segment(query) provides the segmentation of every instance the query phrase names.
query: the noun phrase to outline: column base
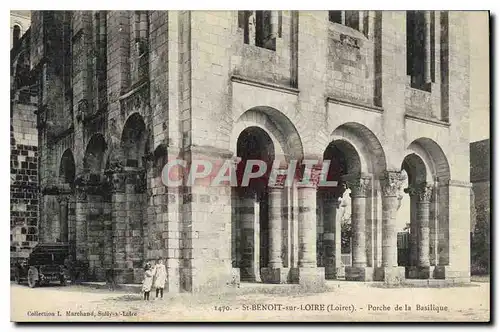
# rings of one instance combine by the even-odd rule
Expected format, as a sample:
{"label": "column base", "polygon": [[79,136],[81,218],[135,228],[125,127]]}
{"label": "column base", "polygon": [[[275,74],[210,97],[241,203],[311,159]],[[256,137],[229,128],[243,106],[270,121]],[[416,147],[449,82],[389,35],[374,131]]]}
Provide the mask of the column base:
{"label": "column base", "polygon": [[374,281],[383,281],[388,284],[399,284],[405,281],[405,267],[401,267],[381,267],[375,268],[374,273]]}
{"label": "column base", "polygon": [[444,279],[450,281],[454,283],[469,283],[470,281],[470,275],[469,271],[458,271],[452,267],[447,265],[445,266],[435,266],[434,268],[433,275],[434,279]]}
{"label": "column base", "polygon": [[337,279],[341,278],[345,278],[345,268],[347,267],[343,266],[345,267],[337,267],[336,270],[337,275]]}
{"label": "column base", "polygon": [[406,272],[405,274],[407,279],[430,279],[433,277],[433,273],[434,267],[429,266],[425,267],[415,266],[409,266],[405,268]]}
{"label": "column base", "polygon": [[333,267],[325,267],[325,279],[330,280],[335,280],[338,278],[339,274],[338,272],[339,268]]}
{"label": "column base", "polygon": [[226,284],[233,286],[238,286],[240,285],[241,277],[241,268],[231,268],[231,280]]}
{"label": "column base", "polygon": [[238,269],[240,272],[240,279],[238,279],[242,281],[253,282],[261,282],[262,280],[261,281],[260,269],[251,267],[247,268],[248,267],[242,267]]}
{"label": "column base", "polygon": [[266,268],[261,268],[260,272],[261,276],[261,279],[263,283],[279,284],[283,284],[289,282],[290,278],[289,279],[290,269],[288,268],[274,268],[264,267]]}
{"label": "column base", "polygon": [[374,271],[375,270],[371,267],[357,267],[347,266],[349,267],[345,267],[345,279],[348,281],[373,281]]}
{"label": "column base", "polygon": [[298,282],[302,286],[310,288],[319,288],[325,286],[325,268],[321,267],[300,267],[291,269],[291,276],[294,283]]}

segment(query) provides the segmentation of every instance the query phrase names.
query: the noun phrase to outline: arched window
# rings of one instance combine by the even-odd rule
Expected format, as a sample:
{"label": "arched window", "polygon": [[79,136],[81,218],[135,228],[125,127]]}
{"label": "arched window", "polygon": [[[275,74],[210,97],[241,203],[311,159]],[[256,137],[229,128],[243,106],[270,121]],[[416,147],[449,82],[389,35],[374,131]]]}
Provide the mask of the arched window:
{"label": "arched window", "polygon": [[21,29],[19,25],[14,25],[13,30],[13,45],[16,46],[21,36]]}
{"label": "arched window", "polygon": [[430,11],[406,11],[406,18],[407,63],[407,73],[411,78],[411,86],[417,89],[430,91],[431,85],[435,81],[434,72],[434,68],[435,54],[434,50],[435,44],[435,37],[434,28],[435,22],[434,13]]}
{"label": "arched window", "polygon": [[366,35],[368,34],[368,16],[367,12],[363,11],[329,11],[329,21],[335,23],[341,24],[347,26],[351,28],[359,31]]}
{"label": "arched window", "polygon": [[238,27],[244,30],[244,43],[271,50],[276,51],[276,38],[282,38],[282,11],[239,11],[238,16]]}

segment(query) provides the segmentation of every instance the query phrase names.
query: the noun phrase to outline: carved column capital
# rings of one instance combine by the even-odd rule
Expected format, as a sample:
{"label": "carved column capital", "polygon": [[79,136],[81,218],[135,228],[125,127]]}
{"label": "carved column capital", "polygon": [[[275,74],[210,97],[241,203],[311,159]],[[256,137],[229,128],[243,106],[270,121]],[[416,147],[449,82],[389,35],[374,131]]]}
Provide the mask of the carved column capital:
{"label": "carved column capital", "polygon": [[82,202],[87,200],[87,187],[84,185],[77,185],[75,188],[76,199],[78,202]]}
{"label": "carved column capital", "polygon": [[[298,183],[298,188],[317,188],[319,184],[321,175],[322,167],[318,165],[315,165],[311,167],[311,169],[310,174],[304,174],[303,173],[301,182]],[[308,180],[304,182],[304,177],[307,177],[305,176],[309,176]]]}
{"label": "carved column capital", "polygon": [[276,173],[276,180],[274,184],[269,183],[269,188],[280,189],[284,189],[287,178],[288,170],[289,169],[285,168],[280,167],[279,169],[273,171]]}
{"label": "carved column capital", "polygon": [[126,178],[125,173],[124,173],[119,170],[108,170],[106,173],[106,183],[108,190],[112,193],[121,193],[125,192],[125,186]]}
{"label": "carved column capital", "polygon": [[57,200],[61,206],[62,205],[68,204],[69,198],[67,195],[60,195],[58,197],[57,195]]}
{"label": "carved column capital", "polygon": [[351,191],[351,197],[364,197],[368,196],[369,193],[371,188],[371,179],[368,177],[362,177],[355,179],[347,180],[347,187],[352,190]]}
{"label": "carved column capital", "polygon": [[398,193],[401,189],[402,184],[403,180],[401,176],[401,172],[399,171],[386,171],[383,178],[381,180],[381,184],[382,192],[384,196],[398,196]]}
{"label": "carved column capital", "polygon": [[416,185],[415,186],[411,186],[405,189],[405,192],[409,194],[412,197],[416,196],[418,200],[418,202],[427,203],[431,201],[433,190],[433,186],[424,182]]}
{"label": "carved column capital", "polygon": [[432,198],[433,188],[432,184],[422,183],[417,186],[417,188],[416,193],[418,198],[418,202],[425,203],[429,203]]}
{"label": "carved column capital", "polygon": [[136,172],[135,172],[129,175],[135,178],[134,184],[134,188],[136,192],[137,193],[143,193],[147,190],[146,171],[144,170],[140,170]]}
{"label": "carved column capital", "polygon": [[146,154],[142,157],[142,158],[144,166],[147,169],[151,168],[153,164],[154,160],[154,154],[150,152]]}

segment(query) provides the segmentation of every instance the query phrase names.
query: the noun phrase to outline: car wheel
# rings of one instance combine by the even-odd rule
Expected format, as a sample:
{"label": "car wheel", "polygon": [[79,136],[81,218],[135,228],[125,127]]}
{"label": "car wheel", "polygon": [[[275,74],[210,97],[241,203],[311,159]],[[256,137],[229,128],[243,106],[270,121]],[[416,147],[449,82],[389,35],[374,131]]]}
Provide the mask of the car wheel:
{"label": "car wheel", "polygon": [[28,286],[31,288],[33,288],[37,286],[39,282],[38,283],[38,278],[36,269],[30,269],[28,272]]}
{"label": "car wheel", "polygon": [[17,271],[16,270],[15,277],[15,283],[17,284],[21,284],[19,272]]}

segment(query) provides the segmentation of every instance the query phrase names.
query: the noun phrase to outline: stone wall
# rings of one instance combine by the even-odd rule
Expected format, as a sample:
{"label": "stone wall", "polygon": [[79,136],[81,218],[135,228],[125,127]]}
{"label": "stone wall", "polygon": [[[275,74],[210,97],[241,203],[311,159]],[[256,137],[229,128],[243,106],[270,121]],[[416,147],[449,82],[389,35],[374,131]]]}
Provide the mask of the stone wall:
{"label": "stone wall", "polygon": [[[282,33],[277,35],[275,51],[260,47],[250,43],[244,43],[244,29],[237,26],[236,35],[233,39],[234,52],[231,56],[232,68],[232,74],[241,76],[287,86],[294,86],[295,78],[293,67],[297,66],[293,61],[296,51],[296,42],[293,35],[294,31],[291,27],[291,23],[295,14],[291,11],[281,11],[281,27],[277,28]],[[213,33],[211,38],[204,40],[215,45],[221,45],[227,43]],[[208,15],[205,20],[210,24],[214,24]]]}
{"label": "stone wall", "polygon": [[490,139],[470,143],[470,178],[472,183],[473,197],[474,201],[475,219],[471,221],[471,231],[475,230],[474,229],[476,219],[489,222],[491,217],[490,214],[490,168]]}
{"label": "stone wall", "polygon": [[[329,23],[328,30],[327,80],[327,92],[333,96],[364,104],[374,104],[374,76],[375,65],[373,55],[374,41],[367,38],[363,33],[348,27],[335,23]],[[374,29],[373,25],[370,29]]]}
{"label": "stone wall", "polygon": [[20,258],[24,258],[28,256],[32,248],[40,241],[39,226],[39,170],[38,166],[39,148],[36,114],[37,107],[36,88],[32,87],[33,81],[30,75],[30,53],[31,31],[26,31],[30,24],[24,26],[23,35],[11,51],[10,122],[10,218],[11,230],[10,234],[11,248],[11,263],[15,262]]}
{"label": "stone wall", "polygon": [[38,174],[38,141],[35,117],[34,116],[35,106],[31,104],[24,104],[14,101],[12,105],[11,129],[10,133],[11,139],[11,158],[10,162],[11,166],[11,185],[10,189],[11,195],[11,258],[18,258],[27,257],[34,245],[38,244],[38,214],[39,200],[38,193],[39,189]]}
{"label": "stone wall", "polygon": [[[74,11],[71,18],[73,50],[72,107],[65,103],[59,69],[60,53],[46,53],[49,61],[41,67],[36,65],[46,48],[36,37],[32,48],[34,67],[49,93],[42,93],[39,108],[57,120],[58,130],[43,127],[40,136],[42,185],[61,185],[60,165],[63,153],[69,149],[74,157],[77,179],[85,178],[89,172],[97,176],[104,191],[100,195],[90,192],[84,180],[76,186],[75,211],[69,236],[76,242],[77,258],[89,262],[89,277],[102,281],[111,268],[117,282],[141,282],[144,261],[161,257],[166,258],[169,291],[194,291],[226,285],[232,279],[234,254],[231,243],[232,221],[236,209],[230,188],[203,186],[168,188],[161,183],[161,169],[168,160],[182,158],[189,163],[195,159],[223,160],[234,155],[239,134],[248,126],[262,127],[273,139],[276,150],[286,158],[320,158],[331,140],[347,141],[359,155],[359,171],[374,175],[373,191],[367,199],[368,266],[380,267],[383,236],[381,232],[383,192],[379,183],[386,170],[399,170],[406,154],[423,151],[428,165],[436,165],[433,176],[444,177],[440,193],[440,227],[446,230],[436,236],[442,249],[438,262],[453,264],[452,276],[460,278],[468,273],[460,259],[465,253],[462,226],[469,223],[468,214],[449,209],[463,204],[468,174],[461,165],[468,163],[467,106],[467,45],[462,37],[461,14],[450,14],[450,38],[449,69],[446,98],[440,100],[450,111],[447,117],[434,117],[434,110],[412,118],[405,94],[407,85],[404,22],[405,12],[369,12],[368,34],[343,31],[350,28],[333,26],[326,11],[303,12],[283,11],[281,36],[274,51],[245,44],[238,23],[238,12],[148,12],[148,53],[140,58],[148,63],[147,76],[137,75],[133,36],[134,12],[112,10],[106,14],[107,63],[106,88],[107,103],[103,109],[95,101],[96,85],[95,13]],[[312,218],[313,213],[301,214],[297,205],[305,203],[308,210],[316,208],[309,190],[306,202],[293,193],[285,220],[294,227],[282,227],[282,253],[287,267],[297,267],[299,254],[298,218]],[[41,222],[48,239],[56,239],[59,226],[57,198],[45,194]],[[317,250],[323,249],[325,228],[320,224],[300,225],[302,234],[320,234]],[[34,15],[35,36],[43,34],[45,25]],[[136,172],[146,175],[139,192],[136,187]],[[52,19],[65,21],[64,16],[56,15]],[[266,241],[260,241],[262,250],[266,249]],[[431,94],[429,105],[437,102]]]}

